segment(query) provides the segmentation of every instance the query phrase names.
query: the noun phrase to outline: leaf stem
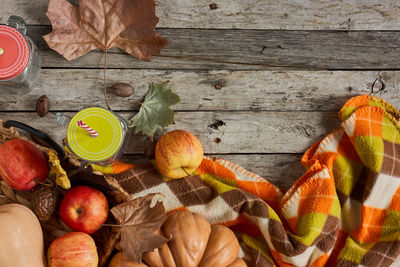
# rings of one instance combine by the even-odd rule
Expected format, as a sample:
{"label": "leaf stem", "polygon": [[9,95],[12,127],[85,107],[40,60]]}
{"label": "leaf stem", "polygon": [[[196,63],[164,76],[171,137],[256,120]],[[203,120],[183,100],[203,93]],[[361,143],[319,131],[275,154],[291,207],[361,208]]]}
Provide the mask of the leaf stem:
{"label": "leaf stem", "polygon": [[108,109],[111,110],[110,104],[109,104],[107,95],[106,80],[106,73],[107,61],[108,49],[106,49],[105,52],[104,69],[104,94],[105,102],[107,106]]}
{"label": "leaf stem", "polygon": [[184,167],[181,167],[185,173],[189,176],[191,176],[185,169]]}
{"label": "leaf stem", "polygon": [[117,227],[121,227],[124,225],[110,224],[104,224],[101,226],[106,226]]}

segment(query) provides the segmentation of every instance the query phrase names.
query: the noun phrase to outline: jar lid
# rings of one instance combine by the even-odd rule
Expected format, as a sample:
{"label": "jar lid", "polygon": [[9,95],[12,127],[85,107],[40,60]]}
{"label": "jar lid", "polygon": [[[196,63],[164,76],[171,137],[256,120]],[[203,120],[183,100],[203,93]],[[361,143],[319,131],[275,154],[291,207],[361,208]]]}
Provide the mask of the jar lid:
{"label": "jar lid", "polygon": [[[125,137],[125,132],[122,121],[112,112],[106,109],[98,107],[89,107],[78,112],[69,122],[67,132],[67,143],[68,149],[78,157],[84,160],[92,162],[98,162],[106,160],[114,156],[118,152],[122,145]],[[86,131],[78,125],[78,121],[82,121],[91,128],[98,132],[98,137],[93,137]]]}
{"label": "jar lid", "polygon": [[26,40],[22,34],[14,28],[4,25],[0,25],[0,80],[8,80],[13,78],[17,76],[24,71],[29,61],[30,52],[28,44]]}

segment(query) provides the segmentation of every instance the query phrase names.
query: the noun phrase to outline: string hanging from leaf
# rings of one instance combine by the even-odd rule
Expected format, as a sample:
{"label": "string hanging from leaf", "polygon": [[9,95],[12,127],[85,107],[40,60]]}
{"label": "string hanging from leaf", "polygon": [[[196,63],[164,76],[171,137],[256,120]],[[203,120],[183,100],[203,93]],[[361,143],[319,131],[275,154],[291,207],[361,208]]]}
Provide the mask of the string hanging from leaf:
{"label": "string hanging from leaf", "polygon": [[158,18],[155,14],[155,5],[154,0],[80,0],[78,7],[65,0],[50,0],[47,13],[46,14],[52,25],[53,29],[51,33],[43,36],[49,47],[56,51],[70,61],[84,55],[94,49],[100,49],[105,51],[104,70],[104,96],[107,107],[111,109],[108,101],[106,89],[106,76],[107,56],[108,48],[117,47],[133,56],[145,61],[150,61],[152,55],[158,54],[167,43],[166,39],[155,33],[155,27],[158,22]]}
{"label": "string hanging from leaf", "polygon": [[111,107],[108,101],[107,93],[106,80],[106,76],[107,60],[108,50],[105,51],[104,68],[104,78],[103,83],[104,87],[103,90],[105,102],[107,106],[108,109],[111,110]]}

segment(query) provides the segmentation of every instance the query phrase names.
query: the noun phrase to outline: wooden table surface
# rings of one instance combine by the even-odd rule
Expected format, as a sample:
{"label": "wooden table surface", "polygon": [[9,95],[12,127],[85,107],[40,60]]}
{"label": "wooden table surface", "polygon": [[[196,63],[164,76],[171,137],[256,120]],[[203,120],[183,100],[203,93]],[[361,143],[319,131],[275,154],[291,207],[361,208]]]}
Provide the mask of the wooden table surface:
{"label": "wooden table surface", "polygon": [[[115,48],[109,52],[107,77],[108,85],[118,82],[129,82],[136,88],[136,94],[130,98],[119,98],[110,94],[111,107],[128,119],[140,108],[133,100],[140,100],[146,92],[149,83],[169,80],[173,89],[182,99],[175,107],[177,124],[167,129],[181,128],[192,132],[199,137],[207,154],[229,159],[287,189],[304,172],[300,162],[301,155],[309,146],[339,125],[337,112],[349,97],[361,94],[372,94],[388,100],[400,109],[400,4],[399,0],[348,0],[286,0],[282,1],[262,0],[161,0],[157,2],[157,14],[160,19],[157,31],[170,42],[158,56],[154,56],[151,62],[140,61]],[[0,23],[4,23],[10,15],[21,15],[29,24],[28,33],[39,47],[42,57],[42,71],[40,79],[32,92],[23,96],[1,96],[0,101],[0,118],[20,120],[47,132],[60,143],[66,129],[53,123],[55,114],[60,111],[72,114],[87,104],[105,106],[102,92],[104,52],[94,51],[76,60],[69,62],[48,47],[41,36],[52,31],[46,15],[48,0],[1,0]],[[44,93],[51,100],[51,113],[41,119],[35,112],[36,99]],[[139,139],[131,141],[125,152],[133,160],[143,159],[143,146]],[[212,3],[217,5],[216,9],[209,8]]]}

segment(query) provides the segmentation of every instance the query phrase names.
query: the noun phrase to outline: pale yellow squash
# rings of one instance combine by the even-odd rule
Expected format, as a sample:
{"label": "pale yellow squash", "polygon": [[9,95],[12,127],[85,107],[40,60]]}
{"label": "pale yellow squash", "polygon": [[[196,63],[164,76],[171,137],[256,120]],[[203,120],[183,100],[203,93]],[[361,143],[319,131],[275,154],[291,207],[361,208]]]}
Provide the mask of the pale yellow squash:
{"label": "pale yellow squash", "polygon": [[5,204],[0,206],[0,267],[47,267],[45,256],[42,230],[39,221],[33,212],[25,206],[18,204]]}

